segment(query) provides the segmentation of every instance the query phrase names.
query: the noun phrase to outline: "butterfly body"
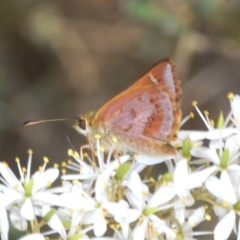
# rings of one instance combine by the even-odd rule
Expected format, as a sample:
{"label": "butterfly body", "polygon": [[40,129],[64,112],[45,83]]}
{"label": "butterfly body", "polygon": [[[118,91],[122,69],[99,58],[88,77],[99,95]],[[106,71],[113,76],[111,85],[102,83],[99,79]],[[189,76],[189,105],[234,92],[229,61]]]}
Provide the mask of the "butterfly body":
{"label": "butterfly body", "polygon": [[[100,145],[104,150],[109,151],[113,149],[119,152],[123,152],[140,153],[152,156],[167,154],[176,155],[176,149],[169,144],[175,140],[180,126],[181,114],[180,103],[181,93],[180,82],[176,74],[176,68],[174,62],[169,59],[164,59],[158,63],[152,68],[142,77],[127,89],[109,101],[96,112],[90,112],[84,116],[80,116],[79,121],[74,124],[74,128],[81,133],[87,136],[91,146],[96,146],[96,138],[99,138]],[[84,122],[85,127],[80,125]]]}

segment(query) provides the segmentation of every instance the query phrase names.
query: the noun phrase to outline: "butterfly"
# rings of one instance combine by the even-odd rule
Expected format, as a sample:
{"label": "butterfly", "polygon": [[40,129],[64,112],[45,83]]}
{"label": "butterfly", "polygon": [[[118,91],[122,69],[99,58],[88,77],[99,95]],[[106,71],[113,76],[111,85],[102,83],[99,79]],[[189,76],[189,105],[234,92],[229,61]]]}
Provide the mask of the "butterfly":
{"label": "butterfly", "polygon": [[176,155],[176,150],[171,144],[172,141],[176,140],[179,129],[182,114],[181,109],[181,96],[182,92],[177,74],[175,63],[170,59],[163,59],[157,63],[145,74],[127,89],[114,97],[106,103],[97,111],[91,111],[79,117],[73,126],[78,132],[86,136],[92,149],[95,149],[97,138],[101,148],[108,152],[112,149],[119,153],[137,153],[151,156],[166,155]]}

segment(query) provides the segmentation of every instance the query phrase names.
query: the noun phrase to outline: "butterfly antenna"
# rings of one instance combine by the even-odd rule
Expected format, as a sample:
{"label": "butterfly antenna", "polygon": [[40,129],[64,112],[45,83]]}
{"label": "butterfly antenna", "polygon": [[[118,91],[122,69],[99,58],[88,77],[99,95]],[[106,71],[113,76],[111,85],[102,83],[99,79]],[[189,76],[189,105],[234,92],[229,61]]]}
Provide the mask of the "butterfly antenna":
{"label": "butterfly antenna", "polygon": [[34,121],[30,120],[25,122],[22,126],[22,127],[26,127],[28,126],[37,124],[42,123],[51,122],[62,121],[66,121],[75,119],[77,118],[58,118],[60,119],[55,119],[39,120]]}

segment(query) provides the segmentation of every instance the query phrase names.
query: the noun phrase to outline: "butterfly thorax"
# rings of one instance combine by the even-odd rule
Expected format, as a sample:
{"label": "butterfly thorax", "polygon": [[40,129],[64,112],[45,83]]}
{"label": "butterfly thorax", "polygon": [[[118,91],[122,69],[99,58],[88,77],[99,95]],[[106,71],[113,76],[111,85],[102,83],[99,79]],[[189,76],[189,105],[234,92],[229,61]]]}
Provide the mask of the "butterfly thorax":
{"label": "butterfly thorax", "polygon": [[74,123],[73,128],[83,135],[87,137],[88,141],[91,146],[91,148],[96,149],[96,145],[97,139],[98,139],[100,146],[100,148],[108,152],[112,149],[117,142],[117,137],[113,134],[111,130],[106,127],[96,115],[96,111],[92,111],[82,116],[79,116],[79,119]]}

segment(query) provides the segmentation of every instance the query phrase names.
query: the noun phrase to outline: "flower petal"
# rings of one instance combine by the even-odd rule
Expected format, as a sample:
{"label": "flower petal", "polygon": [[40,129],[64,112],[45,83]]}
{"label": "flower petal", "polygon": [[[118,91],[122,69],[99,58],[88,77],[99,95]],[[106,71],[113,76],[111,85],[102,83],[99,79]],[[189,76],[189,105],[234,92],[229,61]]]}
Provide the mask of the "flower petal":
{"label": "flower petal", "polygon": [[34,240],[32,239],[37,240],[43,240],[46,238],[44,236],[40,234],[35,233],[33,234],[29,234],[17,240]]}
{"label": "flower petal", "polygon": [[27,228],[28,224],[25,218],[22,217],[18,208],[14,207],[12,207],[12,209],[10,211],[10,218],[12,223],[15,228],[21,231],[25,231]]}
{"label": "flower petal", "polygon": [[235,219],[236,217],[234,211],[229,211],[218,223],[215,228],[214,233],[214,239],[217,240],[224,240],[228,239],[229,236],[234,226]]}
{"label": "flower petal", "polygon": [[178,134],[178,138],[181,140],[183,140],[187,138],[185,137],[190,137],[190,138],[192,142],[199,141],[204,139],[207,132],[208,131],[192,131],[184,130],[180,130]]}
{"label": "flower petal", "polygon": [[210,167],[200,171],[192,173],[187,176],[186,176],[184,180],[185,180],[184,184],[185,188],[189,189],[193,189],[201,186],[212,173],[217,170],[217,167],[215,166],[211,166],[213,167]]}
{"label": "flower petal", "polygon": [[198,158],[205,158],[209,160],[218,165],[220,161],[218,156],[215,150],[213,149],[212,149],[205,147],[199,147],[191,149],[191,155]]}
{"label": "flower petal", "polygon": [[102,214],[102,209],[100,209],[96,211],[94,215],[94,232],[97,237],[103,236],[107,229],[106,221]]}
{"label": "flower petal", "polygon": [[8,238],[9,229],[9,225],[8,221],[7,212],[5,208],[1,207],[0,210],[0,223],[1,235],[1,239],[3,240],[7,240]]}
{"label": "flower petal", "polygon": [[167,160],[169,160],[173,158],[174,157],[170,155],[154,156],[155,157],[146,155],[140,154],[136,157],[136,161],[143,164],[148,165],[153,165],[161,163]]}
{"label": "flower petal", "polygon": [[174,186],[172,184],[168,184],[168,185],[163,187],[159,187],[157,191],[154,194],[150,200],[147,205],[149,207],[157,207],[165,203],[168,203],[176,194]]}
{"label": "flower petal", "polygon": [[30,198],[26,198],[26,199],[20,210],[21,215],[27,220],[32,221],[30,220],[34,220],[35,215],[34,210],[31,199]]}
{"label": "flower petal", "polygon": [[45,189],[55,181],[59,175],[59,169],[55,168],[50,168],[43,172],[39,171],[36,172],[33,176],[34,183],[32,191],[33,195],[34,194],[41,189]]}

